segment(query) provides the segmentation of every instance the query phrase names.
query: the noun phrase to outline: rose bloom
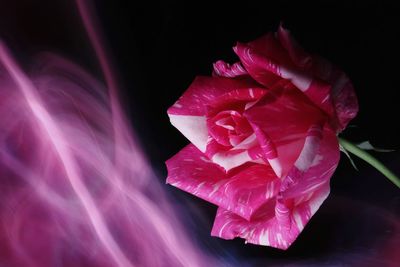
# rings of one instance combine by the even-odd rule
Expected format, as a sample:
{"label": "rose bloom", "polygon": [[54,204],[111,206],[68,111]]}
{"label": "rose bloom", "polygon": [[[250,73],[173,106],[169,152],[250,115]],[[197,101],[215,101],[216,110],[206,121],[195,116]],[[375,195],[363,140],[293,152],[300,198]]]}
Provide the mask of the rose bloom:
{"label": "rose bloom", "polygon": [[211,235],[227,239],[241,237],[250,243],[288,249],[329,194],[329,181],[337,166],[340,156],[337,136],[355,116],[358,110],[357,100],[351,83],[345,74],[335,66],[320,57],[306,53],[295,41],[287,30],[281,26],[276,33],[270,33],[250,43],[239,43],[233,48],[240,61],[232,65],[219,61],[214,64],[213,77],[197,77],[186,91],[168,111],[171,122],[191,143],[166,162],[168,170],[168,183],[218,206],[217,212]]}

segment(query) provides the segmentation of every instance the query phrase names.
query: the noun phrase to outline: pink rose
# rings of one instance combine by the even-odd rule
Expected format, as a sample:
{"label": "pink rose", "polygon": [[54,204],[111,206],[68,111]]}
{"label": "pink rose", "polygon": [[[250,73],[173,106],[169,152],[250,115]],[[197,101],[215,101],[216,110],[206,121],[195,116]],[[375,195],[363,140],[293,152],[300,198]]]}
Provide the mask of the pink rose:
{"label": "pink rose", "polygon": [[338,134],[356,114],[358,109],[357,100],[350,81],[344,73],[322,58],[309,54],[302,50],[285,29],[280,27],[276,33],[270,33],[250,43],[239,43],[233,48],[241,61],[231,65],[219,60],[214,65],[213,77],[197,77],[184,94],[168,111],[171,123],[192,142],[167,162],[168,183],[217,205],[218,209],[211,235],[227,239],[240,237],[251,243],[284,249],[288,248],[329,194],[329,181],[339,161]]}

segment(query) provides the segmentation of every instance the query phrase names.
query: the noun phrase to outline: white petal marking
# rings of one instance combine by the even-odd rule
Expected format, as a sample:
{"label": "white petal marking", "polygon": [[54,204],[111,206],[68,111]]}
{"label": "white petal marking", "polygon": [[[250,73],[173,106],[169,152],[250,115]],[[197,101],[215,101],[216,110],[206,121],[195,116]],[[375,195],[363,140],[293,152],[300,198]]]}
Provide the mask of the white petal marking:
{"label": "white petal marking", "polygon": [[208,138],[208,131],[206,121],[206,116],[199,116],[177,115],[173,115],[169,114],[170,121],[172,125],[176,127],[184,136],[200,150],[204,153],[206,151],[206,147]]}

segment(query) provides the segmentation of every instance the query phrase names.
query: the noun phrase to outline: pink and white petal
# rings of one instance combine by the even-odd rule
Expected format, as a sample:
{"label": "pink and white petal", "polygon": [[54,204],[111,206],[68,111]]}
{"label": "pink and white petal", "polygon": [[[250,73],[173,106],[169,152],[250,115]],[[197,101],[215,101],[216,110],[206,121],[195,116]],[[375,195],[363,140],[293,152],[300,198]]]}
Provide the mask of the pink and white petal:
{"label": "pink and white petal", "polygon": [[290,33],[290,31],[284,28],[281,23],[278,29],[277,33],[277,37],[281,44],[286,50],[291,58],[292,62],[294,62],[296,66],[300,67],[302,69],[306,70],[310,68],[312,63],[312,59],[311,55],[306,52],[298,43],[293,37]]}
{"label": "pink and white petal", "polygon": [[248,220],[252,217],[255,212],[264,204],[278,193],[280,186],[280,181],[274,174],[270,166],[251,163],[235,169],[230,172],[226,173],[222,168],[208,160],[197,148],[192,145],[188,145],[177,154],[166,162],[168,170],[168,174],[167,183],[183,190],[230,211]]}
{"label": "pink and white petal", "polygon": [[278,178],[282,178],[282,164],[279,159],[276,147],[272,140],[257,124],[251,123],[256,137],[258,141],[259,146],[251,148],[248,152],[249,156],[254,160],[261,158],[265,162],[271,166]]}
{"label": "pink and white petal", "polygon": [[314,77],[310,74],[297,69],[293,69],[283,66],[279,68],[281,78],[289,80],[299,89],[318,107],[324,111],[330,116],[334,116],[334,109],[332,105],[332,101],[330,93],[331,91],[331,84],[319,79]]}
{"label": "pink and white petal", "polygon": [[169,108],[167,112],[169,116],[172,125],[176,127],[187,139],[202,151],[206,151],[206,148],[209,137],[207,126],[206,117],[208,108],[207,106],[223,95],[227,94],[232,91],[236,91],[240,89],[244,89],[255,85],[253,83],[225,78],[213,77],[197,77],[187,90],[174,105]]}
{"label": "pink and white petal", "polygon": [[[271,87],[282,78],[291,82],[300,90],[316,105],[330,115],[334,113],[330,97],[331,85],[313,76],[308,72],[294,65],[288,57],[277,55],[269,55],[259,50],[252,48],[251,43],[247,44],[238,43],[234,50],[239,57],[243,65],[251,76],[258,82],[269,88]],[[281,49],[272,49],[278,51],[283,50],[285,54],[289,54],[281,47]]]}
{"label": "pink and white petal", "polygon": [[[244,115],[256,131],[263,134],[257,136],[260,143],[270,144],[266,149],[270,148],[271,153],[267,155],[267,159],[273,159],[278,157],[281,176],[285,177],[299,156],[304,144],[307,133],[311,126],[316,123],[320,123],[326,121],[326,115],[317,108],[299,91],[290,82],[286,82],[270,90],[272,91],[256,104],[244,112]],[[266,141],[262,138],[265,135]]]}
{"label": "pink and white petal", "polygon": [[[289,66],[293,66],[293,63],[290,57],[285,48],[281,43],[279,39],[274,33],[271,32],[263,36],[245,44],[244,45],[248,47],[253,51],[265,58],[268,58],[280,64],[283,64]],[[238,45],[242,45],[240,42]]]}
{"label": "pink and white petal", "polygon": [[[247,108],[249,108],[249,103],[255,104],[268,92],[263,88],[256,88],[252,87],[244,89],[235,89],[221,96],[208,104],[208,118],[206,123],[209,136],[213,135],[214,138],[209,138],[206,143],[206,146],[200,147],[200,150],[206,154],[213,162],[218,164],[227,171],[252,160],[245,150],[248,148],[249,143],[249,139],[244,139],[241,143],[237,145],[238,147],[224,146],[219,143],[224,143],[223,140],[216,141],[215,134],[209,133],[214,129],[210,122],[215,114],[222,110],[228,110],[232,109],[242,112]],[[238,148],[243,146],[243,150]],[[244,119],[247,124],[247,119]]]}
{"label": "pink and white petal", "polygon": [[252,162],[263,163],[263,161],[257,161],[261,156],[257,155],[253,155],[259,152],[256,148],[259,147],[257,138],[256,138],[255,134],[252,134],[236,146],[232,148],[223,147],[214,140],[212,140],[208,143],[206,152],[204,153],[215,163],[222,167],[226,172],[232,169],[244,164],[248,162]]}
{"label": "pink and white petal", "polygon": [[207,105],[223,95],[236,90],[255,87],[255,83],[245,80],[225,78],[226,77],[212,77],[198,76],[180,98],[168,109],[167,113],[170,115],[201,116],[207,115]]}
{"label": "pink and white petal", "polygon": [[246,109],[246,104],[255,102],[262,98],[267,92],[266,88],[260,87],[256,87],[254,83],[251,87],[248,82],[248,87],[244,89],[243,88],[239,89],[233,89],[226,93],[221,95],[217,98],[208,102],[207,109],[209,115],[214,115],[214,114],[224,110],[231,110],[242,111]]}
{"label": "pink and white petal", "polygon": [[306,136],[304,144],[299,156],[295,162],[294,167],[302,172],[306,172],[310,167],[312,163],[320,148],[320,144],[322,137],[322,135],[323,125],[319,124],[313,124],[309,129]]}
{"label": "pink and white petal", "polygon": [[[229,171],[232,169],[249,162],[265,163],[268,162],[279,178],[281,173],[282,172],[277,171],[281,169],[275,157],[272,157],[270,153],[265,153],[265,148],[264,150],[260,147],[260,143],[263,143],[260,136],[255,135],[257,134],[252,134],[236,146],[231,148],[223,146],[213,139],[208,142],[207,147],[205,154],[215,163],[222,167],[225,171]],[[266,139],[265,142],[269,142]]]}
{"label": "pink and white petal", "polygon": [[244,219],[236,214],[222,208],[218,209],[212,230],[210,235],[226,239],[232,239],[238,237],[245,239],[247,243],[269,246],[285,250],[293,243],[309,221],[329,194],[329,183],[326,183],[318,189],[312,192],[308,200],[300,203],[292,208],[288,210],[285,205],[285,210],[281,211],[281,215],[286,219],[280,219],[275,215],[279,209],[279,204],[275,206],[273,200],[256,214],[252,217],[255,217],[249,221]]}
{"label": "pink and white petal", "polygon": [[169,114],[170,122],[173,126],[179,130],[186,138],[200,150],[203,152],[205,152],[207,148],[207,144],[209,139],[209,135],[207,125],[207,118],[204,116],[179,115]]}
{"label": "pink and white petal", "polygon": [[[282,192],[283,199],[294,199],[295,203],[306,201],[308,195],[315,190],[322,186],[329,181],[337,166],[340,158],[340,153],[338,141],[336,134],[327,125],[323,131],[323,136],[320,142],[318,152],[312,159],[311,165],[307,164],[304,170],[301,169],[300,164],[295,164],[290,173],[290,175],[292,182],[290,183],[283,181],[286,186]],[[304,147],[304,151],[307,150],[307,143]],[[300,158],[295,162],[301,161]]]}
{"label": "pink and white petal", "polygon": [[248,75],[247,71],[243,67],[240,62],[237,62],[232,65],[221,60],[219,60],[213,64],[213,76],[225,77],[232,78],[239,76]]}
{"label": "pink and white petal", "polygon": [[239,43],[234,47],[234,52],[238,55],[242,64],[251,77],[259,83],[269,88],[273,86],[277,82],[282,79],[279,75],[277,71],[278,63],[272,60],[268,60],[262,55],[258,54],[253,50],[245,44]]}
{"label": "pink and white petal", "polygon": [[221,151],[221,150],[212,155],[211,159],[212,161],[220,166],[227,172],[234,168],[235,168],[253,160],[250,156],[248,152],[245,150],[241,150],[231,149],[229,150]]}
{"label": "pink and white petal", "polygon": [[317,56],[313,56],[313,61],[312,70],[314,75],[325,81],[331,85],[331,97],[335,111],[337,119],[334,126],[337,130],[339,132],[344,129],[351,120],[357,115],[358,111],[358,103],[356,94],[352,84],[350,80],[346,74],[341,70],[337,67],[325,59],[321,57]]}

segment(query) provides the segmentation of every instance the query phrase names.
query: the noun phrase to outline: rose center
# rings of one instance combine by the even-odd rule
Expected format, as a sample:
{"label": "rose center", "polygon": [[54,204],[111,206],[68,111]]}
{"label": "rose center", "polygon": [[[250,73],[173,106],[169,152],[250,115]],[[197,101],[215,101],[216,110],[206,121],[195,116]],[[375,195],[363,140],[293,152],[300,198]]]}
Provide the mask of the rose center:
{"label": "rose center", "polygon": [[210,135],[219,143],[225,146],[236,146],[246,138],[253,133],[252,129],[246,118],[239,112],[234,110],[229,110],[225,111],[222,111],[216,114],[215,116],[208,120],[208,127]]}

